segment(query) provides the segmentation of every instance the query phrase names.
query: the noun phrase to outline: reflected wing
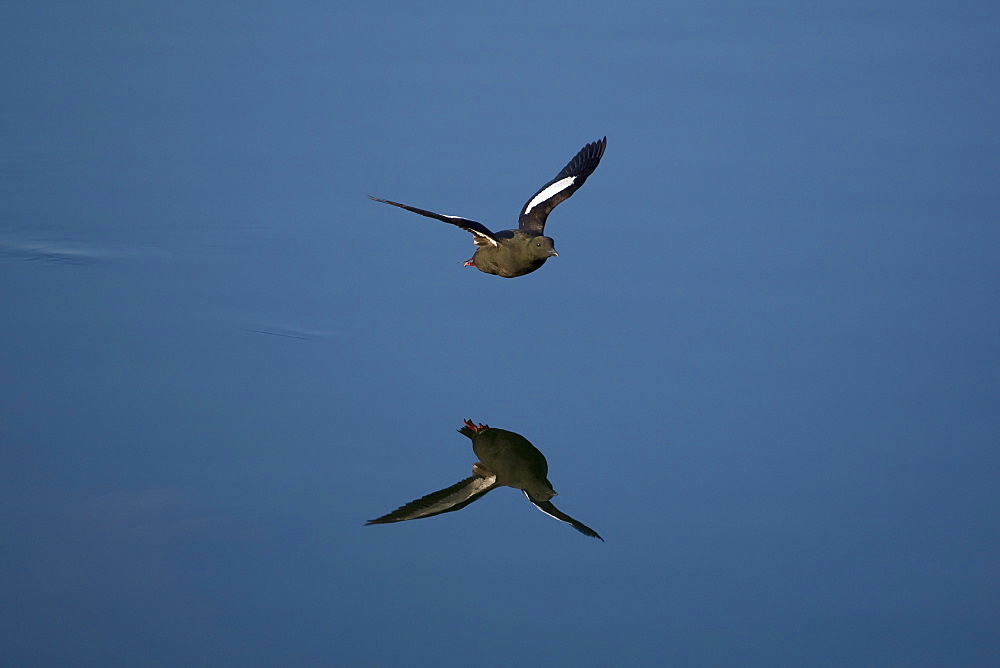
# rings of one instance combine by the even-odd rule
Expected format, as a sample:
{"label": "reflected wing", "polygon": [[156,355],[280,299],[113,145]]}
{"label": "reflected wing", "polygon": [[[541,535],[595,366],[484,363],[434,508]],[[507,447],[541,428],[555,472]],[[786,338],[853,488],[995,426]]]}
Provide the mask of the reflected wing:
{"label": "reflected wing", "polygon": [[544,186],[527,201],[520,214],[519,221],[519,229],[535,232],[539,234],[543,233],[547,216],[557,205],[569,197],[584,184],[587,178],[597,167],[604,153],[606,146],[606,137],[601,140],[587,144],[566,166],[555,178]]}
{"label": "reflected wing", "polygon": [[540,502],[535,500],[526,492],[524,492],[526,497],[539,509],[546,514],[556,519],[567,523],[574,527],[575,529],[588,536],[597,538],[603,541],[604,540],[597,532],[571,517],[560,511],[549,501]]}
{"label": "reflected wing", "polygon": [[376,519],[370,520],[365,525],[389,523],[422,518],[459,510],[476,500],[492,489],[496,483],[496,476],[483,477],[479,476],[472,476],[450,487],[427,495],[402,506],[394,511]]}
{"label": "reflected wing", "polygon": [[498,246],[498,240],[490,230],[480,223],[459,217],[440,214],[421,209],[392,201],[369,196],[372,200],[388,204],[425,216],[437,219],[457,226],[473,234],[475,238],[475,243],[482,246],[487,245]]}

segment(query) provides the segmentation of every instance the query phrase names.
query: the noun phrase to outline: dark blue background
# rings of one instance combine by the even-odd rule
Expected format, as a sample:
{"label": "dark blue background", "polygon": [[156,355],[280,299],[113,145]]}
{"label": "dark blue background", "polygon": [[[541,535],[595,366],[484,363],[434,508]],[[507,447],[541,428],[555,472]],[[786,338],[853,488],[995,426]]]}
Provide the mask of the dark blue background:
{"label": "dark blue background", "polygon": [[[0,8],[0,532],[0,656],[10,665],[454,665],[987,665],[998,658],[1000,527],[1000,187],[1000,13],[995,2],[787,3],[355,3],[4,3]],[[418,522],[364,528],[364,521],[467,476],[475,455],[457,429],[465,417],[523,433],[547,455],[559,507],[602,533],[605,545],[537,513],[518,491],[503,488],[461,512]],[[585,144],[609,136],[601,168],[548,221],[560,255],[529,276],[507,281],[460,266],[474,249],[466,232],[367,200],[368,193],[509,228],[522,204]]]}

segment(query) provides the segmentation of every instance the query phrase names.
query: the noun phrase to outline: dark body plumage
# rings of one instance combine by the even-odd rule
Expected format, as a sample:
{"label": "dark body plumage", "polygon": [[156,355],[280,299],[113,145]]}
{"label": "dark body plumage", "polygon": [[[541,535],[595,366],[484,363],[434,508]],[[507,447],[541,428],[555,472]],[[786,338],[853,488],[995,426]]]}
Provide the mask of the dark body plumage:
{"label": "dark body plumage", "polygon": [[550,500],[556,494],[547,478],[547,463],[543,454],[525,438],[516,433],[465,420],[465,426],[458,430],[472,440],[474,452],[480,460],[473,465],[472,476],[452,486],[417,499],[381,517],[368,521],[367,525],[389,523],[422,518],[460,510],[496,487],[509,486],[522,490],[527,498],[544,513],[569,524],[585,535],[603,540],[594,530],[556,509]]}
{"label": "dark body plumage", "polygon": [[494,233],[480,223],[464,218],[439,214],[400,203],[374,197],[370,199],[453,224],[472,233],[478,249],[465,265],[475,267],[483,272],[509,278],[521,276],[536,271],[549,257],[556,256],[553,240],[543,234],[546,219],[552,209],[579,189],[599,164],[606,147],[606,137],[598,141],[586,144],[556,177],[542,187],[523,206],[519,218],[519,227]]}

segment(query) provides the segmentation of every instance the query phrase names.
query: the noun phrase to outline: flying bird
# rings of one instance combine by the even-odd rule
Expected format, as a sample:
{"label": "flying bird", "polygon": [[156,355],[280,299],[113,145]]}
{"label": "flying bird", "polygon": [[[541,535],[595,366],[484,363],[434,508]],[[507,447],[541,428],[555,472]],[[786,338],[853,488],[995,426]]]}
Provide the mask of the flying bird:
{"label": "flying bird", "polygon": [[389,204],[425,216],[437,219],[457,226],[471,233],[477,249],[473,256],[465,262],[465,266],[473,266],[485,273],[511,278],[531,273],[543,265],[549,257],[557,256],[552,238],[543,235],[546,218],[554,208],[580,188],[598,165],[605,151],[606,137],[584,146],[565,167],[526,202],[520,213],[518,228],[493,232],[480,223],[460,217],[440,214],[392,201],[370,196],[372,200]]}
{"label": "flying bird", "polygon": [[427,517],[460,510],[497,487],[507,486],[522,490],[528,500],[544,513],[571,526],[585,535],[603,540],[596,531],[558,510],[550,500],[556,493],[547,478],[548,467],[544,455],[524,437],[516,433],[465,420],[464,425],[458,431],[472,440],[473,449],[479,460],[472,466],[472,476],[447,488],[427,495],[404,505],[394,511],[376,519],[368,521],[366,525],[390,523]]}

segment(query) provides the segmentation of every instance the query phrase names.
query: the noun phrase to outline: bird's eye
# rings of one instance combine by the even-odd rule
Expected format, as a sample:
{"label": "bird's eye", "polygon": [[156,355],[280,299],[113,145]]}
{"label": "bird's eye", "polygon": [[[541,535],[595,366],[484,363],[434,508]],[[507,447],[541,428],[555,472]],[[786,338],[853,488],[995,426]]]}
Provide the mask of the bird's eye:
{"label": "bird's eye", "polygon": [[541,243],[540,245],[540,242],[536,242],[536,247],[540,247]]}

